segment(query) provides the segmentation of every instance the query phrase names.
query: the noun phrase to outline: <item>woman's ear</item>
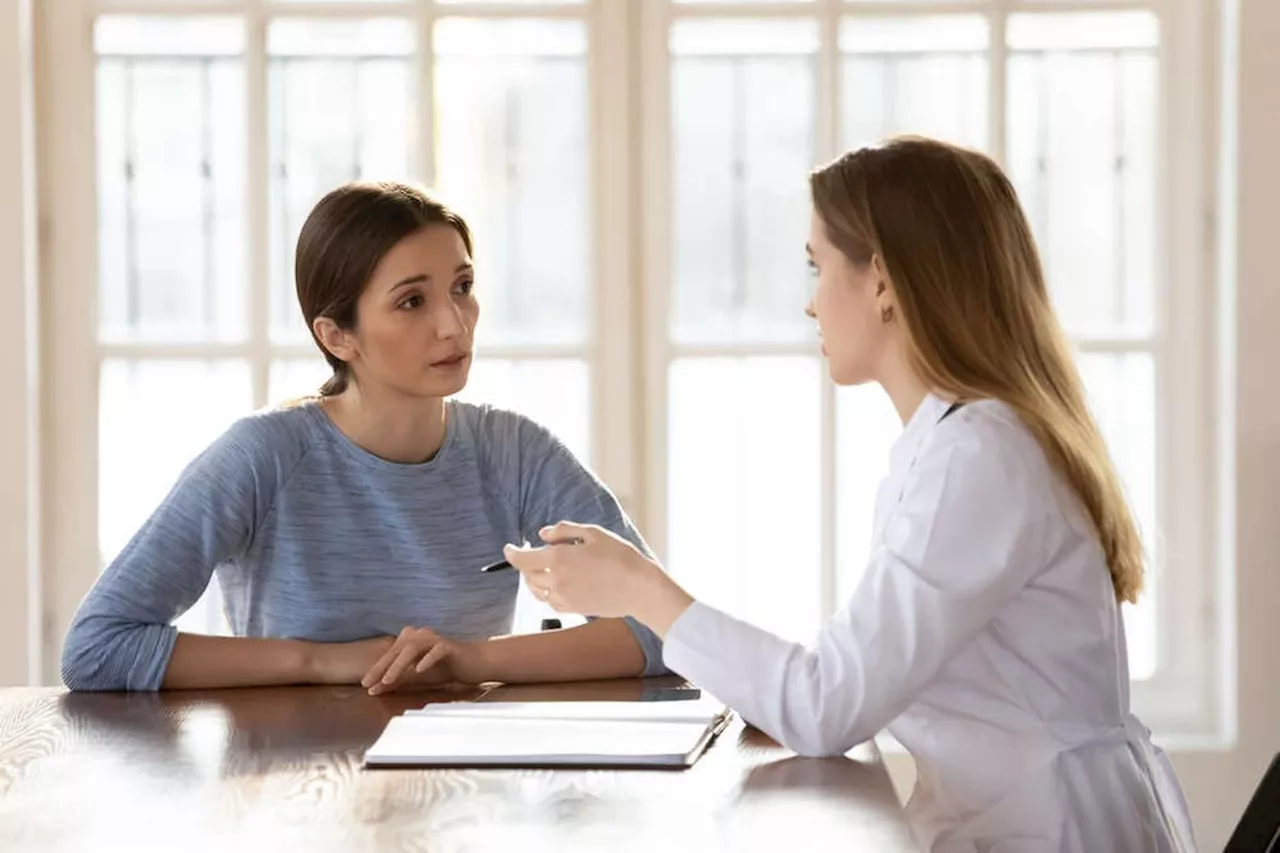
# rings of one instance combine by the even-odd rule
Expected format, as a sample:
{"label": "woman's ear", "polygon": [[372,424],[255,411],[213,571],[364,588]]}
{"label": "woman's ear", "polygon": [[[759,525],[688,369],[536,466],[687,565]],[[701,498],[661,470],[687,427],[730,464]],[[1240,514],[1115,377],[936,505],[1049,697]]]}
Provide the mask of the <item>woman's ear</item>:
{"label": "woman's ear", "polygon": [[888,297],[891,301],[894,295],[892,284],[885,265],[880,255],[876,253],[871,256],[870,265],[875,285],[875,290],[877,297]]}
{"label": "woman's ear", "polygon": [[350,334],[342,329],[330,318],[322,316],[316,318],[311,326],[316,337],[328,352],[337,358],[345,362],[351,362],[358,353]]}
{"label": "woman's ear", "polygon": [[889,322],[893,317],[896,310],[896,295],[881,256],[877,253],[872,255],[870,266],[873,278],[877,307],[884,321]]}

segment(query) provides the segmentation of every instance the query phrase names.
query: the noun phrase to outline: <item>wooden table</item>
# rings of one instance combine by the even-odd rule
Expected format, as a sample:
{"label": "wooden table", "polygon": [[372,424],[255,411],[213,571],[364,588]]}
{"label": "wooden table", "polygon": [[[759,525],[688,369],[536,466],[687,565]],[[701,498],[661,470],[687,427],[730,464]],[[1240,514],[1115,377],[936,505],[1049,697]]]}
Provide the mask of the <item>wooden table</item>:
{"label": "wooden table", "polygon": [[[357,688],[296,687],[140,694],[73,694],[51,689],[0,689],[0,852],[82,851],[266,853],[509,851],[513,853],[774,851],[783,850],[895,851],[914,849],[884,766],[871,746],[839,759],[800,759],[737,721],[688,771],[363,770],[362,755],[391,717],[427,701],[480,698],[479,690],[371,698]],[[654,681],[629,680],[586,684],[496,688],[486,699],[634,699]]]}

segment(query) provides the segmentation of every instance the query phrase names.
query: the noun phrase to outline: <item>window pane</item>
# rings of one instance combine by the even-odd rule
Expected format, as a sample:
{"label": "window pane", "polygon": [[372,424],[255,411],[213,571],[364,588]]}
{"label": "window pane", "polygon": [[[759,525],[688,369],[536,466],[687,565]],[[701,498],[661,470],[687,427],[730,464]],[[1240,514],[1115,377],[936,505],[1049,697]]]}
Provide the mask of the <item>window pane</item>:
{"label": "window pane", "polygon": [[[139,361],[107,360],[102,364],[100,377],[99,450],[99,545],[103,566],[113,559],[166,496],[184,467],[239,417],[248,413],[252,406],[249,364],[242,361]],[[200,601],[176,623],[184,630],[205,633],[226,632],[215,580]]]}
{"label": "window pane", "polygon": [[477,332],[479,342],[528,343],[576,343],[586,340],[590,299],[589,146],[585,24],[578,21],[443,19],[436,24],[434,38],[437,55],[435,74],[437,181],[446,201],[461,211],[475,232],[478,292],[484,319]]}
{"label": "window pane", "polygon": [[988,20],[981,14],[903,18],[850,19],[843,22],[840,34],[843,82],[843,132],[847,147],[859,148],[900,133],[924,135],[979,149],[986,147],[988,118]]}
{"label": "window pane", "polygon": [[243,65],[237,53],[243,46],[242,27],[233,19],[174,20],[161,18],[103,17],[97,23],[97,157],[99,224],[99,337],[110,342],[221,342],[242,340],[247,332],[243,220],[245,179]]}
{"label": "window pane", "polygon": [[240,18],[233,17],[207,16],[186,16],[175,18],[126,15],[112,15],[98,18],[95,23],[94,36],[95,51],[100,55],[131,56],[177,55],[198,57],[223,56],[238,56],[245,48],[244,26]]}
{"label": "window pane", "polygon": [[1156,17],[1148,13],[1084,14],[1012,15],[1009,22],[1008,165],[1034,227],[1057,308],[1072,335],[1150,335],[1153,330],[1157,212],[1156,205],[1158,63],[1155,44]]}
{"label": "window pane", "polygon": [[1137,606],[1124,606],[1132,678],[1138,679],[1151,677],[1157,664],[1156,600],[1159,594],[1160,538],[1157,522],[1156,477],[1155,380],[1154,358],[1148,354],[1086,354],[1079,356],[1080,371],[1090,397],[1090,402],[1118,468],[1145,544],[1148,558],[1145,590]]}
{"label": "window pane", "polygon": [[679,342],[796,341],[812,338],[812,325],[802,313],[807,291],[803,248],[810,220],[806,176],[814,161],[814,137],[816,24],[805,21],[678,21],[671,30],[672,69],[673,195],[672,224],[674,275],[671,307],[671,336]]}
{"label": "window pane", "polygon": [[295,358],[272,361],[269,369],[267,405],[276,406],[299,398],[316,395],[319,389],[332,375],[332,371],[326,361],[318,355],[313,358]]}
{"label": "window pane", "polygon": [[837,478],[836,531],[836,606],[841,606],[851,597],[863,574],[870,555],[876,500],[880,484],[888,472],[890,448],[902,432],[902,424],[888,397],[878,384],[839,388],[837,392],[836,427]]}
{"label": "window pane", "polygon": [[457,397],[462,400],[513,410],[529,417],[546,427],[562,441],[584,465],[590,465],[590,374],[586,361],[578,359],[507,360],[480,357],[474,362],[466,387]]}
{"label": "window pane", "polygon": [[[822,369],[815,359],[804,357],[755,357],[742,359],[696,358],[676,360],[671,366],[669,388],[668,567],[697,597],[797,641],[811,639],[820,620],[820,465],[819,392]],[[769,404],[761,406],[761,389],[767,389]]]}
{"label": "window pane", "polygon": [[1159,22],[1155,15],[1146,11],[1104,12],[1053,12],[1040,14],[1028,13],[1011,15],[1007,26],[1007,40],[1011,50],[1046,50],[1157,48],[1159,41]]}
{"label": "window pane", "polygon": [[270,194],[271,299],[272,340],[301,343],[310,340],[297,305],[292,265],[298,232],[310,209],[328,191],[351,180],[405,180],[410,178],[415,129],[412,60],[415,43],[413,23],[405,19],[385,18],[352,21],[287,19],[272,22],[268,31],[268,86],[271,177]]}

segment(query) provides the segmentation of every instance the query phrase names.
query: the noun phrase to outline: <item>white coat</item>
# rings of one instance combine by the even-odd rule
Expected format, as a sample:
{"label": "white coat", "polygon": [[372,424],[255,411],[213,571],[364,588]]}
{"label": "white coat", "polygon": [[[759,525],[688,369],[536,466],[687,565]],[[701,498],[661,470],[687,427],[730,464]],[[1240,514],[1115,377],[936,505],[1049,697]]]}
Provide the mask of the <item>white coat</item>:
{"label": "white coat", "polygon": [[[1098,538],[1084,510],[1021,420],[1004,403],[971,402],[944,418],[950,403],[931,395],[921,404],[891,451],[890,470],[878,493],[870,562],[852,597],[809,648],[789,642],[697,602],[676,620],[666,635],[664,657],[670,668],[719,697],[749,722],[803,755],[838,755],[886,728],[914,757],[919,777],[906,811],[919,844],[934,853],[1192,853],[1195,844],[1184,799],[1172,767],[1131,712],[1124,626]],[[779,566],[778,584],[787,584],[786,567]]]}

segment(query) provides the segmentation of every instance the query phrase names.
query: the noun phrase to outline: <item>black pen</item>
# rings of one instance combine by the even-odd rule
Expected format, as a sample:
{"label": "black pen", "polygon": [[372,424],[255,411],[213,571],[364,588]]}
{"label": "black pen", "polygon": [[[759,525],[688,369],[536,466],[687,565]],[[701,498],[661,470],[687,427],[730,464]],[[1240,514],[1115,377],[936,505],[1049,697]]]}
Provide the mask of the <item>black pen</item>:
{"label": "black pen", "polygon": [[[508,560],[504,559],[503,560],[484,566],[479,570],[485,573],[514,568]],[[573,545],[582,544],[582,539],[576,538],[557,542],[545,543],[549,545]]]}

